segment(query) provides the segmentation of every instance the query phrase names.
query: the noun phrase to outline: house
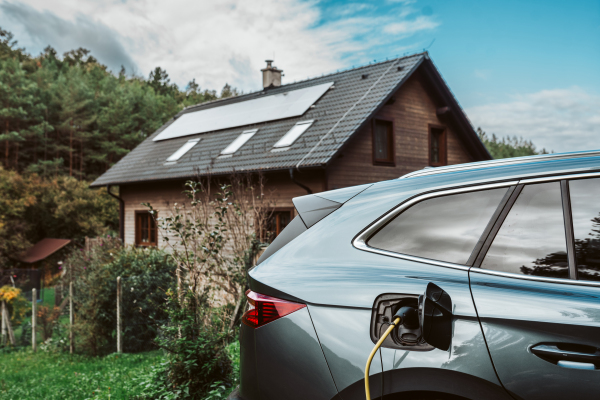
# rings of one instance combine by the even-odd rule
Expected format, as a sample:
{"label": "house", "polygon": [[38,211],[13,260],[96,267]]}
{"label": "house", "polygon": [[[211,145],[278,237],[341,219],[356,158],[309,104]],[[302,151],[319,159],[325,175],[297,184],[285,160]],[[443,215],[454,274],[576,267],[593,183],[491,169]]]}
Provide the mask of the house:
{"label": "house", "polygon": [[111,186],[118,186],[121,205],[121,234],[126,244],[156,245],[158,241],[155,225],[142,203],[151,202],[157,211],[181,200],[184,181],[199,174],[209,173],[214,176],[225,176],[234,172],[262,172],[267,180],[265,193],[271,193],[277,205],[274,211],[272,224],[276,234],[292,219],[294,211],[292,198],[312,193],[395,178],[421,168],[491,159],[489,154],[430,58],[425,52],[285,85],[281,85],[282,72],[269,61],[263,71],[263,90],[231,98],[223,99],[186,108],[155,132],[93,183],[92,187],[106,186],[110,194]]}

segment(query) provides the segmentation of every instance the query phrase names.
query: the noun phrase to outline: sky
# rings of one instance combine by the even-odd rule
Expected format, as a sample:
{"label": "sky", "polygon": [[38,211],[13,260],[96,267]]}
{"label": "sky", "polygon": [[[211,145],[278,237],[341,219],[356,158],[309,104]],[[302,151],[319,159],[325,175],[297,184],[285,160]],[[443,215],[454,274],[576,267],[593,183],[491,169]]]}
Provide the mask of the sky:
{"label": "sky", "polygon": [[317,0],[216,0],[212,1],[106,0],[0,0],[0,27],[13,32],[21,47],[36,56],[49,44],[61,53],[80,47],[90,49],[95,57],[117,73],[123,65],[129,73],[147,77],[156,66],[166,69],[173,81],[183,88],[194,78],[203,88],[220,90],[226,82],[246,92],[261,89],[261,70],[266,59],[274,59],[276,66],[284,70],[284,83],[427,50],[474,126],[499,136],[520,136],[549,151],[560,152],[600,148],[600,0],[561,1],[402,0],[359,1]]}

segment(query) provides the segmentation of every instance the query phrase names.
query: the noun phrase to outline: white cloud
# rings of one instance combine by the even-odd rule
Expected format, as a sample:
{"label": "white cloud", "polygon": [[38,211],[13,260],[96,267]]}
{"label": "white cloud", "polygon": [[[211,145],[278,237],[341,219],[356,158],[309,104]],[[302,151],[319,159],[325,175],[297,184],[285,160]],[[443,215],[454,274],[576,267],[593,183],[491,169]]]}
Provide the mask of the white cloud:
{"label": "white cloud", "polygon": [[600,96],[589,93],[578,87],[563,89],[545,90],[529,94],[516,95],[511,102],[482,105],[466,109],[467,114],[475,127],[479,126],[489,134],[494,133],[499,136],[521,136],[528,140],[532,140],[538,149],[544,148],[558,152],[600,149]]}
{"label": "white cloud", "polygon": [[415,19],[411,21],[403,21],[389,24],[384,28],[385,32],[393,34],[411,35],[417,32],[425,30],[430,30],[436,28],[441,24],[426,16],[420,16]]}
{"label": "white cloud", "polygon": [[[93,41],[102,40],[122,46],[140,74],[147,76],[156,65],[166,69],[172,80],[182,86],[194,78],[203,88],[220,89],[226,82],[246,91],[260,89],[260,69],[264,67],[264,60],[274,58],[277,66],[283,69],[285,74],[284,83],[363,63],[370,60],[369,51],[376,46],[391,44],[396,48],[411,46],[398,40],[419,31],[435,28],[438,24],[427,17],[409,18],[415,12],[407,5],[398,3],[393,14],[377,15],[365,15],[363,7],[346,8],[356,12],[333,20],[325,20],[317,1],[287,0],[263,0],[259,1],[237,0],[208,1],[110,0],[100,2],[93,0],[5,0],[0,6],[0,25],[14,32],[22,45],[31,51],[39,51],[47,44],[54,46],[60,53],[78,47],[90,48],[101,62],[109,63],[96,49],[102,47]],[[29,18],[19,18],[6,12],[9,8],[28,11]],[[81,35],[83,25],[96,28],[96,36],[88,29],[85,35]],[[384,28],[391,34],[383,35]]]}
{"label": "white cloud", "polygon": [[118,72],[122,66],[131,71],[136,69],[136,65],[124,47],[118,34],[102,23],[91,20],[80,15],[76,15],[73,21],[66,21],[47,11],[40,12],[29,6],[23,4],[1,3],[0,9],[6,17],[25,28],[24,34],[28,35],[30,40],[40,48],[44,48],[49,45],[63,52],[81,47],[83,42],[92,53],[94,57],[101,59],[111,70]]}

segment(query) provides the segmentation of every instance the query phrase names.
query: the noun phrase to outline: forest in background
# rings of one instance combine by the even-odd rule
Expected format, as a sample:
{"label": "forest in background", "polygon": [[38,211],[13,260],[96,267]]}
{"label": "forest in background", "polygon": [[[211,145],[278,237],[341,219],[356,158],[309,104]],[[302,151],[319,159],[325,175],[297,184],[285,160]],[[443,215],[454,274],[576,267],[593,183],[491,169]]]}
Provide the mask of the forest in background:
{"label": "forest in background", "polygon": [[117,74],[112,73],[85,49],[72,50],[60,57],[52,47],[47,47],[39,56],[31,56],[13,40],[12,34],[0,28],[0,159],[4,168],[20,172],[34,172],[43,177],[71,176],[81,180],[94,180],[183,108],[187,106],[239,94],[227,84],[219,94],[215,90],[201,89],[193,79],[183,91],[171,82],[167,72],[157,66],[147,78],[130,75],[123,69]]}
{"label": "forest in background", "polygon": [[15,265],[14,256],[45,237],[74,239],[80,245],[86,236],[114,234],[118,228],[118,203],[103,190],[89,189],[90,183],[186,106],[239,94],[237,90],[226,84],[219,94],[216,90],[202,89],[193,79],[183,91],[172,83],[166,71],[157,66],[146,78],[129,74],[123,69],[116,75],[93,57],[88,50],[82,48],[60,55],[51,47],[47,47],[40,55],[32,56],[19,46],[11,33],[0,28],[0,193],[0,268]]}

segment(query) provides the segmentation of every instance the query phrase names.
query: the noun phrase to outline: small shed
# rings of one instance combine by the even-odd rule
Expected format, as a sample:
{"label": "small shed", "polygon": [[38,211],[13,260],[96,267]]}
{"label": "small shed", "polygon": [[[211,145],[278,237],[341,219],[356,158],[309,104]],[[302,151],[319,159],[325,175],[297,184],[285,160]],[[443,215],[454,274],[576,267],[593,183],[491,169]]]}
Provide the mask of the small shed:
{"label": "small shed", "polygon": [[72,242],[67,239],[45,238],[14,258],[28,268],[11,270],[12,274],[25,284],[20,288],[26,292],[34,288],[37,290],[39,299],[43,272],[41,267],[44,260],[51,256]]}
{"label": "small shed", "polygon": [[71,240],[66,239],[44,238],[26,251],[21,255],[15,258],[20,262],[36,266],[36,263],[44,260],[69,244]]}

